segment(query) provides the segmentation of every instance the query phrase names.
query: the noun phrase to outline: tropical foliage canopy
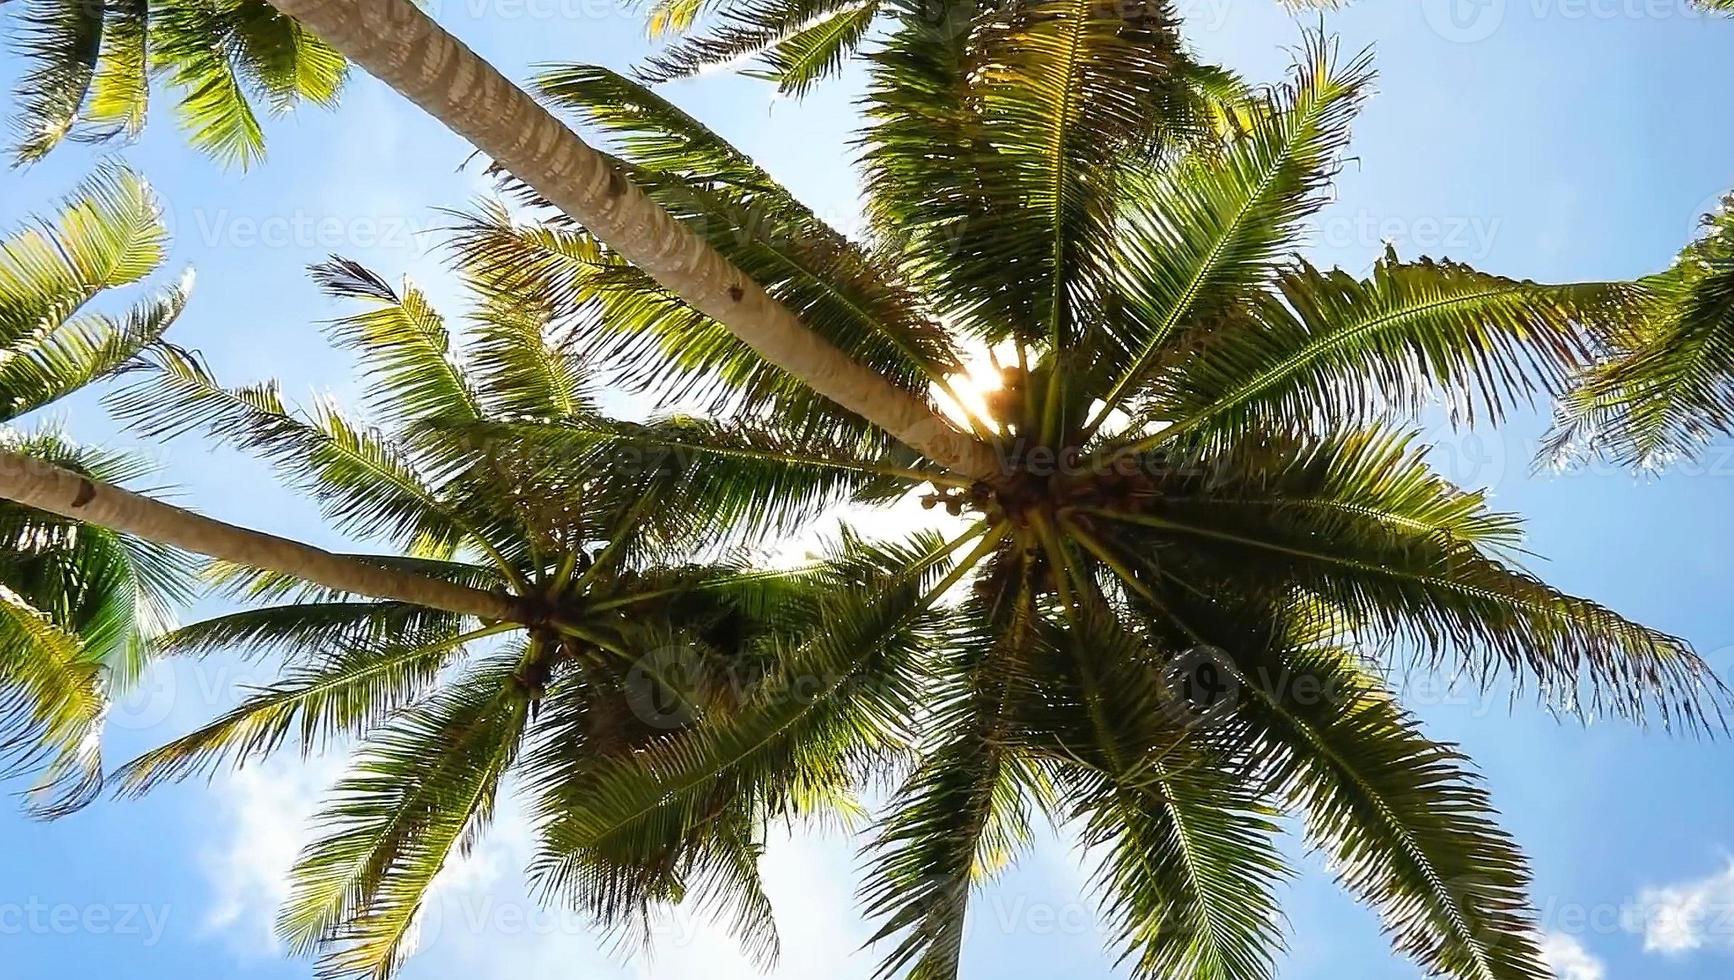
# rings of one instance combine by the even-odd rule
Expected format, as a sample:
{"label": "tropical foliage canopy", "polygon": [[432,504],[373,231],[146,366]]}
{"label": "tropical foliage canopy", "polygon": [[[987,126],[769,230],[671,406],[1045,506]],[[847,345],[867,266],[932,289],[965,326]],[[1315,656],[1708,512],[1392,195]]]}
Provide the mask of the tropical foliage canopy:
{"label": "tropical foliage canopy", "polygon": [[[1403,420],[1440,394],[1462,421],[1495,419],[1536,393],[1555,393],[1616,330],[1637,291],[1623,284],[1550,285],[1500,278],[1453,262],[1384,257],[1366,279],[1311,266],[1297,252],[1306,220],[1321,207],[1372,73],[1314,38],[1288,83],[1238,103],[1225,142],[1160,111],[1176,53],[1143,19],[1103,17],[1089,5],[1038,2],[986,15],[963,30],[923,29],[913,17],[872,56],[861,145],[871,236],[857,242],[826,226],[745,156],[657,95],[603,68],[569,65],[541,77],[543,95],[612,139],[621,171],[833,344],[920,398],[949,402],[1001,463],[990,480],[951,474],[829,405],[509,179],[516,204],[547,219],[527,226],[502,207],[471,215],[459,235],[462,264],[485,283],[538,298],[575,345],[653,395],[704,403],[741,430],[792,419],[801,430],[756,479],[730,483],[741,512],[785,513],[787,485],[826,478],[866,486],[890,477],[963,518],[939,550],[908,545],[899,583],[947,570],[907,609],[902,593],[862,594],[860,611],[778,660],[775,683],[728,717],[706,717],[590,774],[540,828],[550,853],[617,847],[640,853],[705,828],[715,794],[779,799],[843,744],[856,781],[889,771],[898,785],[871,845],[863,901],[882,922],[886,974],[955,976],[968,897],[1025,842],[1038,812],[1071,827],[1102,861],[1095,886],[1137,976],[1268,977],[1283,939],[1274,887],[1290,873],[1276,844],[1278,813],[1297,812],[1348,888],[1381,911],[1395,946],[1438,974],[1475,978],[1546,977],[1527,908],[1528,872],[1465,758],[1426,737],[1383,685],[1384,672],[1404,658],[1539,692],[1551,705],[1696,727],[1719,724],[1720,689],[1687,644],[1552,588],[1517,566],[1519,523],[1433,473]],[[499,431],[497,445],[566,453],[586,435],[534,421]],[[995,364],[1002,383],[982,411],[956,392],[967,363]],[[916,611],[938,616],[926,645],[887,647],[891,626]],[[776,693],[816,677],[824,697],[792,699]]]}
{"label": "tropical foliage canopy", "polygon": [[282,114],[303,103],[334,105],[346,73],[346,62],[337,52],[264,0],[21,0],[0,14],[17,21],[18,48],[28,67],[18,81],[13,124],[17,162],[38,160],[66,139],[98,141],[136,136],[146,123],[153,79],[160,79],[177,94],[179,119],[191,144],[226,162],[245,167],[264,156],[263,113]]}
{"label": "tropical foliage canopy", "polygon": [[[98,526],[86,525],[0,500],[0,746],[11,772],[33,773],[30,807],[42,815],[57,815],[89,801],[100,787],[102,775],[99,734],[111,697],[127,689],[142,672],[151,637],[169,624],[173,608],[190,594],[186,560],[170,549]],[[144,280],[163,263],[167,236],[150,189],[136,174],[118,167],[107,167],[85,182],[53,217],[27,225],[0,240],[0,437],[7,448],[107,483],[134,483],[153,469],[141,457],[74,444],[52,423],[21,430],[13,423],[125,365],[164,333],[187,300],[190,277],[139,302],[118,318],[88,309],[104,292]]]}
{"label": "tropical foliage canopy", "polygon": [[[331,326],[333,340],[356,353],[371,379],[366,406],[381,428],[360,423],[326,400],[300,410],[285,402],[274,382],[224,387],[196,355],[168,346],[153,352],[149,376],[112,397],[112,408],[144,434],[165,438],[196,429],[272,463],[286,484],[314,498],[337,530],[394,545],[397,553],[354,558],[510,596],[518,612],[502,621],[312,586],[291,576],[217,563],[213,583],[250,608],[176,629],[158,642],[165,655],[238,652],[281,657],[284,675],[216,720],[129,763],[116,776],[122,793],[249,762],[288,746],[319,754],[360,742],[353,765],[315,820],[319,833],[292,870],[293,891],[279,925],[292,949],[319,952],[323,975],[386,976],[410,949],[415,914],[438,872],[483,836],[509,775],[523,787],[533,817],[554,821],[595,770],[673,730],[732,713],[780,659],[856,589],[880,585],[907,556],[862,549],[838,566],[751,573],[727,557],[724,536],[782,523],[779,512],[743,513],[736,484],[752,482],[778,454],[765,431],[751,440],[690,418],[625,424],[599,414],[591,377],[579,361],[549,342],[547,311],[526,296],[483,290],[460,342],[413,284],[397,288],[352,261],[334,260],[314,269],[324,290],[361,308]],[[770,819],[848,807],[841,763],[804,771],[777,797],[708,793],[702,825],[627,850],[604,843],[544,852],[537,870],[549,890],[624,928],[642,923],[652,904],[688,897],[729,915],[765,957],[775,948],[754,862]],[[557,454],[492,446],[497,431],[522,425],[557,429],[572,440]],[[840,494],[834,480],[796,477],[775,495],[784,510]],[[895,630],[913,645],[919,622]]]}
{"label": "tropical foliage canopy", "polygon": [[[1595,352],[1637,342],[1630,311],[1690,307],[1714,248],[1650,283],[1543,284],[1497,277],[1451,261],[1384,256],[1364,278],[1301,258],[1305,224],[1324,204],[1372,71],[1314,36],[1285,84],[1254,92],[1186,57],[1165,4],[1101,7],[1057,0],[931,12],[908,0],[805,13],[825,38],[760,37],[784,86],[797,91],[849,58],[873,17],[894,25],[871,54],[860,146],[869,230],[852,238],[828,226],[748,158],[663,98],[610,70],[573,64],[542,76],[543,96],[610,140],[621,188],[640,187],[822,339],[924,406],[948,411],[997,465],[993,475],[952,471],[830,403],[522,185],[458,220],[455,266],[479,297],[469,338],[457,347],[424,296],[338,259],[315,270],[326,289],[365,308],[332,331],[364,360],[376,430],[323,403],[298,411],[271,384],[224,388],[194,354],[159,347],[151,376],[113,403],[141,432],[164,437],[195,428],[268,459],[344,530],[390,541],[397,553],[360,560],[508,596],[515,614],[498,621],[306,585],[287,575],[219,565],[216,581],[260,607],[173,631],[167,650],[257,649],[286,657],[288,675],[216,722],[129,764],[122,784],[134,791],[297,744],[304,752],[365,738],[299,863],[281,932],[332,976],[388,976],[407,952],[417,909],[441,868],[484,832],[508,778],[525,785],[539,838],[533,875],[548,895],[630,930],[659,902],[698,898],[723,912],[757,955],[774,956],[775,934],[754,866],[771,821],[852,809],[852,790],[891,786],[869,845],[863,904],[879,921],[885,975],[956,977],[969,898],[1027,844],[1038,814],[1071,829],[1100,866],[1093,883],[1130,971],[1141,977],[1267,978],[1284,941],[1275,888],[1288,876],[1278,820],[1293,813],[1351,891],[1380,911],[1394,946],[1434,973],[1483,980],[1546,977],[1527,902],[1528,871],[1466,758],[1424,734],[1384,682],[1405,661],[1539,694],[1552,707],[1700,729],[1719,725],[1722,691],[1687,644],[1547,585],[1519,565],[1519,522],[1433,472],[1407,420],[1436,397],[1467,425],[1596,373]],[[950,534],[884,542],[845,534],[820,567],[755,574],[723,549],[803,526],[836,501],[884,502],[914,494],[954,515]],[[706,413],[631,423],[606,418],[591,395],[590,363],[629,387]]]}

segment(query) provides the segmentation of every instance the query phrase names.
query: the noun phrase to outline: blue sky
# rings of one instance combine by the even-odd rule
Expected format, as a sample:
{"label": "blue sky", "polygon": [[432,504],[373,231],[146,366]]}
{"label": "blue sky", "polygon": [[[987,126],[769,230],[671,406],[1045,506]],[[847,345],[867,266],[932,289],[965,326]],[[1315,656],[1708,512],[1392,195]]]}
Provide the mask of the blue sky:
{"label": "blue sky", "polygon": [[[1314,235],[1316,257],[1361,272],[1391,239],[1404,255],[1448,255],[1505,274],[1555,280],[1629,276],[1661,268],[1734,175],[1734,137],[1724,102],[1734,87],[1734,22],[1711,22],[1665,0],[1365,0],[1327,18],[1350,49],[1376,42],[1380,92],[1359,120],[1354,154]],[[368,78],[356,77],[339,112],[307,112],[270,126],[271,159],[249,174],[226,172],[181,147],[165,100],[144,139],[124,154],[165,196],[177,230],[172,262],[199,270],[194,302],[175,332],[233,382],[277,375],[291,392],[356,390],[351,365],[322,342],[317,322],[332,314],[302,269],[335,250],[392,275],[407,273],[456,310],[425,231],[483,187],[460,142]],[[1409,692],[1434,735],[1462,743],[1483,768],[1507,825],[1533,857],[1543,929],[1563,980],[1709,980],[1734,973],[1734,784],[1725,778],[1734,749],[1615,726],[1559,723],[1531,705],[1487,700],[1433,686]],[[311,968],[270,945],[269,922],[305,814],[341,760],[281,760],[203,785],[170,788],[140,802],[106,802],[49,826],[0,810],[0,979],[66,975],[306,977]],[[1523,417],[1500,433],[1458,433],[1428,422],[1443,466],[1527,517],[1536,570],[1563,586],[1689,638],[1722,668],[1734,667],[1733,580],[1724,558],[1734,545],[1734,447],[1717,445],[1702,464],[1649,481],[1610,471],[1531,477],[1528,463],[1542,421]],[[487,845],[443,880],[411,977],[733,978],[755,975],[717,931],[685,915],[670,919],[649,962],[612,955],[575,918],[538,912],[520,884],[527,836],[509,809]],[[673,87],[673,97],[746,148],[820,212],[847,226],[856,211],[856,186],[844,151],[857,79],[827,86],[803,102],[774,101],[760,84],[717,76]],[[1047,840],[979,902],[965,956],[968,976],[1115,976],[1098,944],[1076,853]],[[508,72],[521,77],[537,62],[580,59],[624,67],[643,47],[638,19],[603,0],[435,0],[439,19]],[[868,977],[872,955],[849,955],[869,932],[851,908],[854,860],[847,840],[818,834],[773,846],[767,871],[788,946],[779,977]],[[1341,897],[1316,859],[1286,896],[1294,936],[1282,977],[1411,980],[1419,971],[1387,953],[1373,915]],[[309,504],[279,490],[257,464],[186,441],[155,448],[183,500],[222,518],[334,545]],[[237,685],[264,680],[264,668],[216,659],[159,669],[111,720],[115,759],[184,731],[232,701]],[[1190,40],[1258,81],[1277,77],[1302,25],[1268,0],[1184,0]],[[8,227],[72,186],[102,153],[76,146],[31,169],[0,175],[0,220]],[[127,443],[91,396],[57,410],[80,439]],[[19,65],[3,55],[0,77],[9,87]]]}

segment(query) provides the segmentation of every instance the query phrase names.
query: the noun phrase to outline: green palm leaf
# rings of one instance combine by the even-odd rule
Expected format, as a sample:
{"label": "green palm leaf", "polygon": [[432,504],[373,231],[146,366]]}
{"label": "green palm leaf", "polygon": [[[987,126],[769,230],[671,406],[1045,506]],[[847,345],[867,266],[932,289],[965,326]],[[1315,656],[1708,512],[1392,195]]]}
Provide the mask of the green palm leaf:
{"label": "green palm leaf", "polygon": [[[547,72],[538,81],[545,96],[620,141],[623,168],[635,181],[837,347],[919,395],[957,370],[958,358],[929,316],[916,306],[897,269],[828,226],[751,161],[690,116],[643,87],[599,67],[574,65]],[[813,419],[814,435],[878,434],[810,393],[710,321],[622,263],[589,249],[574,255],[580,267],[571,271],[590,290],[555,297],[556,309],[573,310],[586,298],[604,307],[600,316],[572,320],[590,336],[586,351],[621,362],[636,358],[647,367],[633,379],[654,389],[705,392],[736,409],[758,409],[768,417]],[[475,235],[476,248],[459,246],[491,269],[523,268],[520,263],[504,261],[523,235]]]}
{"label": "green palm leaf", "polygon": [[104,165],[66,198],[54,220],[41,220],[0,240],[0,344],[9,347],[57,328],[103,290],[136,282],[160,266],[166,251],[166,235],[155,196],[141,177],[121,166]]}
{"label": "green palm leaf", "polygon": [[[463,644],[503,631],[497,626],[459,634],[447,623],[434,628],[386,637],[344,637],[338,649],[306,667],[295,668],[273,685],[250,694],[242,703],[212,723],[153,750],[126,764],[116,774],[119,792],[138,796],[160,784],[243,764],[274,752],[292,735],[304,755],[322,751],[342,737],[367,732],[429,688],[438,673],[460,656]],[[305,623],[294,624],[298,635],[317,631],[322,643],[342,634],[322,622],[312,629]],[[274,641],[293,644],[299,637],[278,631]],[[170,644],[183,642],[171,633]]]}
{"label": "green palm leaf", "polygon": [[872,859],[869,883],[862,891],[867,911],[886,920],[870,941],[874,943],[905,932],[882,962],[877,976],[905,976],[922,980],[952,980],[957,976],[970,890],[985,882],[1031,839],[1028,794],[1023,785],[1036,780],[1024,761],[1009,756],[971,726],[934,750],[898,793],[869,850]]}
{"label": "green palm leaf", "polygon": [[815,80],[835,73],[844,59],[853,53],[878,12],[878,3],[841,0],[751,0],[725,6],[714,25],[708,25],[702,33],[688,34],[650,58],[637,72],[642,79],[653,84],[698,74],[708,69],[761,55],[769,76],[778,82],[780,91],[801,95]]}
{"label": "green palm leaf", "polygon": [[275,382],[235,388],[224,388],[195,355],[167,345],[152,354],[149,378],[115,393],[108,402],[115,415],[146,436],[169,438],[196,427],[206,429],[212,437],[272,462],[294,486],[312,495],[336,525],[364,535],[378,535],[437,551],[465,542],[487,547],[489,535],[462,520],[407,458],[407,452],[377,432],[350,421],[331,403],[321,403],[303,417],[284,404]]}
{"label": "green palm leaf", "polygon": [[219,652],[249,656],[304,654],[309,651],[347,650],[355,646],[369,647],[402,636],[421,636],[437,632],[454,632],[461,619],[453,614],[397,601],[370,600],[366,601],[306,601],[249,609],[181,626],[156,639],[155,650],[170,656],[204,656]]}
{"label": "green palm leaf", "polygon": [[1120,353],[1126,365],[1104,391],[1096,424],[1131,395],[1191,325],[1208,323],[1240,294],[1275,281],[1281,258],[1293,249],[1303,221],[1325,203],[1324,193],[1347,143],[1349,123],[1369,88],[1372,75],[1368,55],[1339,66],[1332,45],[1314,37],[1299,62],[1294,80],[1271,95],[1269,106],[1247,134],[1219,153],[1202,152],[1173,169],[1130,184],[1119,223],[1126,228],[1108,262],[1117,271],[1118,289],[1130,310],[1120,335],[1103,338],[1109,349]]}
{"label": "green palm leaf", "polygon": [[465,351],[477,380],[480,396],[490,414],[551,419],[590,417],[597,413],[590,374],[570,352],[552,342],[549,316],[517,297],[484,302],[474,318],[473,336]]}
{"label": "green palm leaf", "polygon": [[485,425],[469,430],[484,448],[527,459],[530,473],[542,474],[558,469],[630,476],[634,493],[654,502],[654,510],[639,519],[654,523],[672,516],[680,518],[675,528],[709,536],[751,538],[798,529],[816,513],[843,501],[882,502],[901,497],[925,479],[944,480],[937,473],[902,468],[891,461],[860,457],[850,447],[825,444],[778,431],[776,427],[727,427],[693,417],[674,417],[639,425],[595,419],[554,424],[522,422]]}
{"label": "green palm leaf", "polygon": [[149,0],[108,0],[102,48],[85,113],[91,122],[102,127],[100,138],[115,136],[131,139],[141,132],[145,123],[149,100],[150,70],[148,50]]}
{"label": "green palm leaf", "polygon": [[98,0],[30,0],[20,16],[26,25],[20,36],[19,54],[32,65],[19,81],[20,98],[13,122],[17,138],[16,161],[28,164],[47,154],[72,131],[93,80],[103,44],[104,4]]}
{"label": "green palm leaf", "polygon": [[132,363],[145,348],[155,344],[183,311],[191,292],[192,278],[190,269],[176,285],[136,305],[119,323],[106,316],[92,315],[65,322],[59,328],[22,340],[7,351],[7,357],[0,365],[0,391],[5,399],[0,415],[10,419],[43,407]]}
{"label": "green palm leaf", "polygon": [[[1228,605],[1209,608],[1175,594],[1169,605],[1218,647],[1224,666],[1237,675],[1235,709],[1257,741],[1254,751],[1275,782],[1307,815],[1309,839],[1333,858],[1341,882],[1379,909],[1395,945],[1429,970],[1458,977],[1494,980],[1550,977],[1534,942],[1535,920],[1526,900],[1529,870],[1510,838],[1496,826],[1491,804],[1476,775],[1455,747],[1430,741],[1384,689],[1345,652],[1307,639],[1308,628],[1299,629],[1299,647],[1281,633],[1261,635],[1246,630],[1246,622],[1268,619]],[[1323,698],[1306,692],[1331,691]]]}
{"label": "green palm leaf", "polygon": [[1178,700],[1167,659],[1153,650],[1148,639],[1117,622],[1111,609],[1097,598],[1085,600],[1085,613],[1070,631],[1051,630],[1039,697],[1029,698],[1038,715],[1021,710],[1037,747],[1060,762],[1056,774],[1067,814],[1082,824],[1079,837],[1086,854],[1100,855],[1092,882],[1108,922],[1138,977],[1270,977],[1274,954],[1283,949],[1283,926],[1274,888],[1291,874],[1275,845],[1277,831],[1269,803],[1238,777],[1236,755],[1223,735],[1201,727],[1192,709]]}
{"label": "green palm leaf", "polygon": [[1340,271],[1321,272],[1303,263],[1279,279],[1283,303],[1265,303],[1244,318],[1229,318],[1180,364],[1151,378],[1144,413],[1173,423],[1150,441],[1167,441],[1207,425],[1216,433],[1233,433],[1324,420],[1336,425],[1370,422],[1384,415],[1413,416],[1435,393],[1446,392],[1456,416],[1496,420],[1539,388],[1549,394],[1562,390],[1571,371],[1588,362],[1595,343],[1627,302],[1632,289],[1618,284],[1545,285],[1497,278],[1453,263],[1402,263],[1390,251],[1365,282]]}
{"label": "green palm leaf", "polygon": [[29,795],[31,809],[40,816],[57,816],[81,807],[99,791],[102,775],[98,738],[107,703],[99,664],[88,657],[77,637],[56,626],[45,614],[12,589],[0,585],[0,752],[8,763],[4,773],[36,772],[37,776]]}
{"label": "green palm leaf", "polygon": [[[545,857],[534,871],[552,893],[568,889],[588,848],[629,846],[636,839],[675,840],[701,821],[720,788],[730,787],[734,793],[767,793],[783,782],[830,771],[862,745],[884,740],[905,724],[899,707],[919,681],[921,662],[932,625],[926,616],[934,601],[979,557],[980,551],[948,571],[947,555],[962,542],[923,540],[908,548],[860,549],[855,558],[867,578],[828,597],[817,620],[826,626],[779,660],[774,674],[755,688],[750,701],[718,722],[671,736],[633,758],[607,766],[542,813]],[[873,685],[853,685],[850,678],[874,677]],[[823,689],[811,692],[814,677]]]}
{"label": "green palm leaf", "polygon": [[1705,233],[1683,251],[1671,269],[1642,283],[1644,288],[1629,309],[1634,327],[1614,342],[1610,357],[1582,374],[1575,389],[1561,401],[1554,427],[1542,451],[1559,463],[1602,451],[1621,464],[1653,468],[1695,452],[1714,434],[1734,431],[1734,215],[1725,208],[1705,218]]}
{"label": "green palm leaf", "polygon": [[763,55],[764,70],[754,73],[777,83],[779,93],[797,96],[803,95],[819,81],[839,74],[848,59],[858,51],[877,20],[880,6],[876,0],[867,0],[846,6],[805,25],[775,42]]}
{"label": "green palm leaf", "polygon": [[[1411,644],[1433,667],[1451,655],[1483,682],[1503,671],[1520,684],[1532,677],[1546,700],[1562,708],[1641,719],[1654,713],[1666,724],[1693,728],[1718,725],[1720,686],[1702,660],[1682,640],[1632,622],[1595,603],[1565,594],[1482,550],[1480,542],[1509,547],[1509,520],[1485,514],[1478,495],[1460,496],[1426,468],[1422,458],[1385,439],[1349,436],[1245,450],[1241,462],[1219,461],[1217,474],[1256,473],[1256,480],[1230,479],[1212,489],[1210,479],[1191,475],[1172,488],[1161,516],[1092,509],[1113,530],[1115,549],[1129,549],[1137,562],[1162,562],[1178,541],[1209,570],[1195,574],[1234,577],[1281,594],[1300,587],[1322,597],[1367,638],[1384,635]],[[1183,577],[1192,573],[1170,563],[1168,574]],[[1289,494],[1311,505],[1286,505]]]}
{"label": "green palm leaf", "polygon": [[387,977],[407,954],[416,910],[437,874],[452,856],[466,852],[491,820],[501,781],[516,756],[518,740],[528,719],[529,699],[511,679],[520,658],[501,655],[479,665],[428,702],[409,709],[367,742],[353,772],[339,781],[315,822],[324,834],[307,847],[291,872],[293,890],[279,920],[279,934],[297,951],[321,950],[317,974],[322,977]]}
{"label": "green palm leaf", "polygon": [[406,434],[425,422],[463,423],[477,421],[484,415],[478,399],[455,359],[456,354],[442,317],[430,306],[421,291],[407,284],[401,295],[385,281],[355,262],[336,257],[311,269],[315,280],[329,296],[366,302],[370,310],[335,321],[330,332],[334,342],[357,352],[373,381],[366,394],[375,409]]}
{"label": "green palm leaf", "polygon": [[245,77],[235,58],[232,25],[233,4],[186,0],[156,0],[151,11],[150,56],[154,65],[182,95],[178,107],[181,125],[190,144],[224,163],[244,169],[263,160],[264,137],[261,123],[247,95]]}
{"label": "green palm leaf", "polygon": [[[151,640],[172,624],[173,607],[190,601],[190,560],[176,550],[101,527],[89,526],[8,503],[0,509],[0,583],[11,606],[0,699],[0,744],[18,763],[12,771],[36,769],[40,776],[31,807],[44,815],[59,816],[88,803],[102,783],[99,731],[112,695],[127,692],[143,673]],[[106,482],[127,483],[152,470],[140,458],[75,446],[50,428],[26,435],[3,433],[9,449]]]}

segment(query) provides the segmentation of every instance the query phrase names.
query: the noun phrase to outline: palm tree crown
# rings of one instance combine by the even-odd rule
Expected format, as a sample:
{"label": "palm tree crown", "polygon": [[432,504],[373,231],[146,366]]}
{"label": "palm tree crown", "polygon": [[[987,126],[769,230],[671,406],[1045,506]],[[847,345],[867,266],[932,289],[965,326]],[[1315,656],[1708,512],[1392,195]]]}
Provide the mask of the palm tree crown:
{"label": "palm tree crown", "polygon": [[[196,355],[167,346],[153,353],[150,378],[114,396],[113,409],[146,435],[169,436],[196,428],[272,462],[286,482],[316,499],[336,529],[391,542],[398,554],[353,557],[508,596],[512,617],[495,621],[406,601],[370,598],[221,562],[212,568],[214,582],[256,607],[182,627],[159,642],[167,654],[239,650],[282,655],[286,675],[217,720],[131,762],[117,774],[122,793],[248,761],[295,742],[303,753],[324,751],[364,735],[355,763],[316,820],[319,834],[298,860],[279,931],[295,950],[319,950],[322,975],[386,976],[411,949],[415,913],[440,868],[484,833],[508,775],[520,781],[539,820],[553,819],[596,767],[705,716],[730,713],[795,637],[906,556],[861,557],[835,568],[748,572],[725,556],[730,530],[780,526],[782,512],[743,513],[736,489],[777,458],[773,440],[760,432],[751,443],[695,419],[621,423],[598,414],[590,379],[577,360],[548,342],[545,310],[531,297],[484,289],[461,348],[418,288],[397,289],[356,263],[336,259],[314,269],[327,292],[363,307],[332,325],[332,338],[358,354],[369,376],[368,407],[384,428],[356,422],[327,401],[302,411],[285,404],[274,383],[223,387]],[[684,896],[709,901],[769,956],[775,947],[753,863],[768,819],[845,804],[841,762],[832,773],[811,771],[780,797],[709,793],[703,823],[629,849],[603,844],[544,852],[537,869],[546,886],[623,929],[641,922],[651,904]],[[572,440],[558,451],[498,449],[488,437],[508,426],[556,426]],[[776,487],[786,509],[871,489],[797,477]]]}
{"label": "palm tree crown", "polygon": [[[1451,262],[1383,257],[1367,279],[1315,268],[1296,255],[1304,222],[1321,207],[1372,73],[1316,37],[1303,50],[1292,81],[1238,106],[1243,132],[1189,149],[1147,101],[1162,89],[1174,52],[1138,18],[1101,17],[1091,6],[1041,1],[987,14],[963,30],[900,30],[873,57],[861,145],[873,239],[859,244],[828,228],[736,149],[656,95],[602,68],[571,65],[543,76],[543,95],[613,138],[619,169],[828,341],[920,398],[949,401],[972,348],[999,367],[1004,383],[966,423],[1000,463],[988,479],[946,471],[822,400],[565,218],[527,227],[499,208],[469,216],[458,243],[465,265],[496,285],[536,296],[581,346],[654,394],[707,399],[740,430],[795,420],[797,441],[748,440],[764,470],[733,493],[777,511],[797,481],[899,482],[964,519],[938,551],[913,547],[896,583],[947,568],[914,607],[939,618],[930,644],[889,648],[891,593],[861,595],[861,610],[779,660],[771,693],[819,678],[821,698],[754,697],[740,710],[661,737],[584,780],[541,829],[550,851],[645,847],[703,826],[718,791],[779,797],[843,743],[861,774],[890,766],[901,778],[873,844],[863,897],[889,947],[884,973],[954,977],[968,896],[1026,839],[1035,811],[1072,825],[1102,862],[1095,884],[1137,976],[1267,977],[1283,940],[1272,888],[1289,873],[1274,843],[1278,811],[1298,812],[1349,888],[1380,910],[1395,945],[1434,972],[1469,978],[1545,977],[1525,897],[1529,874],[1465,758],[1426,737],[1383,687],[1379,673],[1398,652],[1490,682],[1535,687],[1552,704],[1693,728],[1719,723],[1720,689],[1687,644],[1554,589],[1515,566],[1519,523],[1435,474],[1400,421],[1441,391],[1462,419],[1492,418],[1537,391],[1555,392],[1607,337],[1635,292],[1624,284],[1548,285],[1500,278]],[[496,445],[570,452],[588,437],[569,425],[529,421],[500,429]],[[524,185],[508,182],[521,205],[553,211]],[[880,750],[909,735],[915,760]]]}
{"label": "palm tree crown", "polygon": [[342,56],[264,0],[22,0],[4,13],[18,21],[19,48],[29,68],[18,81],[14,152],[19,163],[40,159],[67,138],[98,141],[138,135],[146,122],[152,77],[163,78],[179,93],[179,115],[191,144],[222,160],[245,167],[263,157],[264,147],[260,108],[277,115],[304,103],[334,105],[348,68]]}
{"label": "palm tree crown", "polygon": [[[30,806],[41,815],[58,815],[89,801],[99,788],[102,774],[98,735],[110,696],[126,690],[143,671],[149,639],[168,625],[172,608],[188,595],[186,561],[170,549],[98,526],[86,525],[6,501],[0,503],[0,744],[14,771],[35,770]],[[186,302],[190,277],[137,304],[119,319],[87,310],[105,291],[135,283],[157,270],[166,254],[166,233],[149,187],[133,172],[112,166],[101,169],[68,198],[55,218],[24,227],[0,241],[0,422],[5,448],[104,482],[132,483],[153,469],[140,458],[71,443],[54,423],[20,431],[13,423],[126,364],[167,330]]]}

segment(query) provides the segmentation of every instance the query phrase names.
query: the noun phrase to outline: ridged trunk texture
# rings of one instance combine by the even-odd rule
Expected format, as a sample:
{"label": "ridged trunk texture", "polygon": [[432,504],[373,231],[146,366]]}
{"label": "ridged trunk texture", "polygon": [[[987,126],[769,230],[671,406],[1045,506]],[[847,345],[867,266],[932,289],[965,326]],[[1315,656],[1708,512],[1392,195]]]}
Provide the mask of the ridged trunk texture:
{"label": "ridged trunk texture", "polygon": [[355,557],[340,555],[270,534],[228,524],[88,478],[29,456],[0,450],[0,497],[68,518],[106,527],[203,555],[261,569],[284,573],[327,587],[374,598],[393,599],[490,620],[519,620],[521,610],[511,597],[380,566]]}
{"label": "ridged trunk texture", "polygon": [[270,0],[279,10],[297,19],[361,67],[408,98],[537,191],[687,303],[715,319],[771,363],[955,473],[990,480],[999,472],[995,452],[932,411],[928,405],[835,348],[619,173],[601,155],[521,89],[406,0]]}

